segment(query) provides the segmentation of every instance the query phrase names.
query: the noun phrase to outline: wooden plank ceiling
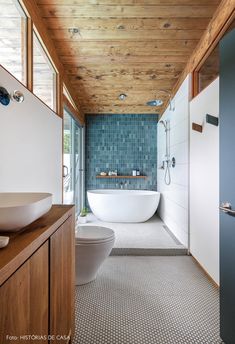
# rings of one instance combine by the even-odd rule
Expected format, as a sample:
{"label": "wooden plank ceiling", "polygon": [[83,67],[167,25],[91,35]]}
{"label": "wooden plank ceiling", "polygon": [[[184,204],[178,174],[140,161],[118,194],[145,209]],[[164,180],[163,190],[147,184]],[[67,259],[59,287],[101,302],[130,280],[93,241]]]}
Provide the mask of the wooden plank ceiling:
{"label": "wooden plank ceiling", "polygon": [[[185,66],[188,59],[207,26],[220,1],[216,0],[37,0],[38,7],[70,80],[78,95],[83,113],[161,113],[164,106],[156,108],[146,106],[146,101],[157,98],[159,89],[171,92]],[[117,97],[123,92],[127,97],[123,102]]]}

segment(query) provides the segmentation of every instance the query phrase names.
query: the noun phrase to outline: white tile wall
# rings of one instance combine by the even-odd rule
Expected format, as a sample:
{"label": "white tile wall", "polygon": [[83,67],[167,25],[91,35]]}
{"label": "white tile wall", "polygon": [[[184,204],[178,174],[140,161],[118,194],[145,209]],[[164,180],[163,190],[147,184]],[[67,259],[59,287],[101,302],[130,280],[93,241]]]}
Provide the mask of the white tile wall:
{"label": "white tile wall", "polygon": [[190,102],[190,122],[195,122],[199,124],[203,124],[203,132],[199,133],[195,131],[190,130],[190,250],[192,254],[214,280],[219,285],[219,127],[205,123],[205,114],[210,114],[219,117],[219,77],[205,89],[196,97]]}
{"label": "white tile wall", "polygon": [[[187,77],[177,93],[173,101],[175,107],[175,111],[166,110],[161,119],[170,121],[170,156],[176,158],[176,167],[170,169],[172,182],[168,187],[164,182],[164,178],[165,170],[158,169],[158,190],[161,194],[161,199],[158,212],[161,218],[179,240],[188,248],[188,173],[189,129],[189,100],[190,78]],[[160,166],[165,153],[165,134],[164,127],[160,124],[158,124],[158,167]]]}

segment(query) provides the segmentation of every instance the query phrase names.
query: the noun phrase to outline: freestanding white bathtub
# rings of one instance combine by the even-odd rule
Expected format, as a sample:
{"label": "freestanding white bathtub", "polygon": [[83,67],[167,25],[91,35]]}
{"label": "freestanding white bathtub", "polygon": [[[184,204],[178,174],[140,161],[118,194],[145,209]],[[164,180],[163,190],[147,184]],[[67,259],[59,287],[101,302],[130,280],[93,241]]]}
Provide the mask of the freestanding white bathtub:
{"label": "freestanding white bathtub", "polygon": [[92,211],[97,218],[103,221],[108,222],[122,222],[131,223],[144,222],[151,218],[154,214],[157,209],[159,203],[160,197],[160,193],[155,191],[139,190],[100,189],[98,190],[91,190],[87,191],[87,195],[89,204]]}

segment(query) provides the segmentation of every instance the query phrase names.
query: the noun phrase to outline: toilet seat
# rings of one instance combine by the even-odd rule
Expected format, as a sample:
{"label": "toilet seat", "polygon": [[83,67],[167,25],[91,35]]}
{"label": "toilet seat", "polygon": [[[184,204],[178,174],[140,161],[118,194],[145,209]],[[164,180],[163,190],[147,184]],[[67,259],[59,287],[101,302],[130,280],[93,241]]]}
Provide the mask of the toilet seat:
{"label": "toilet seat", "polygon": [[78,226],[75,233],[76,244],[99,244],[109,242],[115,239],[115,234],[113,230],[109,228],[97,226]]}

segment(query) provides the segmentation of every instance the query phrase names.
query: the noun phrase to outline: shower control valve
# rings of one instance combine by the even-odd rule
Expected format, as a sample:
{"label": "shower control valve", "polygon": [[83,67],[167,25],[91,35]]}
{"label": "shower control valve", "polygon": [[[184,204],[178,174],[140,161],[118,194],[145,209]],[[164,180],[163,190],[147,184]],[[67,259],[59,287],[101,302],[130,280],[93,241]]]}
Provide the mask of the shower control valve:
{"label": "shower control valve", "polygon": [[174,156],[171,161],[171,165],[173,169],[174,168],[176,164],[176,160]]}

